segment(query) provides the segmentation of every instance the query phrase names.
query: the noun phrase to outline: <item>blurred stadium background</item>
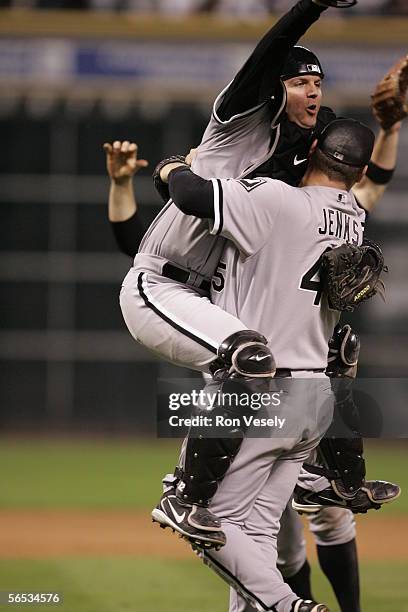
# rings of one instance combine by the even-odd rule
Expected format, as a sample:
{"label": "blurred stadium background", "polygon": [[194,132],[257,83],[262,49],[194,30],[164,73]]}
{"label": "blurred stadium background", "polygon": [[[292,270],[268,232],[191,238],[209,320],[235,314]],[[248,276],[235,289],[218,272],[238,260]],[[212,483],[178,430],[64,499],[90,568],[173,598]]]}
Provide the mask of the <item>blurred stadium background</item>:
{"label": "blurred stadium background", "polygon": [[[49,1],[25,2],[16,0],[0,14],[0,128],[2,152],[0,163],[1,264],[0,349],[3,376],[1,427],[58,427],[118,430],[131,427],[138,432],[154,432],[155,381],[158,375],[170,375],[173,369],[159,362],[132,341],[122,322],[117,297],[121,281],[132,262],[117,252],[107,220],[107,184],[102,143],[115,139],[134,139],[152,166],[165,155],[186,152],[199,141],[209,115],[214,96],[229,81],[256,41],[275,18],[264,16],[266,7],[283,8],[283,2],[247,2],[260,8],[244,12],[245,3],[235,2],[240,17],[231,17],[228,13],[179,16],[204,4],[185,0],[160,2],[92,2],[82,5],[106,10],[71,11],[35,10],[75,4]],[[407,48],[408,19],[374,14],[403,5],[399,2],[360,1],[360,12],[374,11],[362,16],[358,10],[329,12],[312,30],[306,40],[320,56],[327,74],[324,84],[325,101],[340,113],[373,123],[369,108],[369,96],[377,80]],[[382,243],[389,266],[387,305],[376,299],[354,319],[363,339],[360,374],[374,376],[403,376],[408,373],[408,290],[406,282],[407,191],[408,125],[402,129],[398,170],[390,189],[369,222],[368,234]],[[157,213],[160,203],[153,190],[149,171],[137,176],[136,191],[146,223]],[[226,9],[228,2],[206,2],[213,11]],[[155,11],[141,14],[136,11],[150,7]],[[118,8],[128,8],[128,12],[112,13]]]}
{"label": "blurred stadium background", "polygon": [[[120,283],[132,262],[118,252],[107,220],[108,183],[102,144],[117,138],[137,141],[141,155],[153,165],[166,154],[185,153],[200,140],[215,95],[230,80],[258,38],[292,2],[278,0],[2,0],[0,14],[0,200],[1,252],[0,353],[1,364],[0,459],[4,476],[0,489],[0,507],[5,528],[0,534],[0,548],[7,554],[7,513],[47,508],[108,509],[143,509],[144,515],[158,496],[160,475],[177,454],[175,443],[137,442],[155,435],[156,380],[160,377],[180,376],[179,370],[159,362],[132,341],[122,321],[118,303]],[[159,610],[159,590],[172,589],[171,605],[166,599],[166,611],[188,605],[199,612],[225,610],[225,588],[215,579],[183,560],[169,567],[164,561],[129,560],[121,566],[87,561],[23,562],[21,550],[13,555],[20,561],[0,560],[0,589],[73,583],[70,610]],[[408,0],[362,0],[354,10],[343,12],[330,11],[304,40],[319,54],[327,74],[324,84],[325,102],[341,114],[358,118],[375,127],[369,108],[369,93],[391,64],[408,50]],[[398,168],[391,187],[369,221],[368,234],[382,244],[389,267],[387,304],[375,299],[352,319],[362,336],[361,376],[404,377],[408,375],[408,296],[406,264],[408,219],[408,121],[402,129]],[[366,609],[392,612],[407,609],[406,575],[408,556],[399,554],[394,564],[372,565],[363,576],[365,591],[382,590]],[[370,447],[370,474],[405,482],[406,446],[401,442],[391,447]],[[149,171],[136,176],[136,193],[146,224],[159,211],[160,203],[153,190]],[[51,433],[99,436],[99,442],[48,442],[31,434]],[[407,515],[404,499],[382,515],[390,521]],[[115,581],[113,602],[107,603],[99,582],[110,579]],[[136,569],[147,590],[143,596],[130,590]],[[194,591],[208,580],[208,589],[199,606]],[[133,435],[129,441],[100,442],[116,435]],[[396,523],[401,541],[407,543],[406,530]],[[190,580],[188,592],[180,582],[182,574]],[[16,432],[30,433],[30,438],[14,438]],[[28,542],[36,527],[27,531]]]}

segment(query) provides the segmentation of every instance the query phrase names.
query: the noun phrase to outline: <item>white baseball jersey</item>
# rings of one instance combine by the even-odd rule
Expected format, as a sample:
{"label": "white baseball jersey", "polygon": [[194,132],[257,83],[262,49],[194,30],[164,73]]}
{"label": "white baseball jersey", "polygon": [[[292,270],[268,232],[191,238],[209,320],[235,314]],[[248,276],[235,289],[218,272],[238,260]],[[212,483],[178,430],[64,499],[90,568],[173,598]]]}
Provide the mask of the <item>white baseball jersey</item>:
{"label": "white baseball jersey", "polygon": [[[192,166],[193,171],[207,180],[215,176],[223,178],[239,177],[251,171],[272,155],[279,140],[280,126],[272,130],[273,137],[271,141],[271,127],[282,113],[286,97],[279,101],[279,105],[272,100],[261,104],[250,110],[223,122],[217,117],[217,110],[226,91],[224,89],[215,102],[213,112]],[[197,274],[197,285],[203,277],[211,278],[217,265],[225,243],[220,237],[209,235],[207,221],[184,215],[170,200],[151,224],[140,245],[135,265],[160,273],[164,261],[170,261]]]}
{"label": "white baseball jersey", "polygon": [[[231,314],[238,316],[243,323],[265,335],[279,368],[304,369],[326,368],[327,363],[327,346],[340,312],[331,309],[322,295],[318,274],[320,257],[326,249],[335,247],[347,242],[358,245],[362,242],[366,212],[358,205],[353,193],[320,186],[294,188],[282,182],[266,178],[251,179],[214,181],[215,220],[211,229],[212,234],[224,236],[232,242],[225,247],[216,279],[221,291],[213,291],[212,299],[219,306]],[[226,284],[218,283],[222,276]]]}
{"label": "white baseball jersey", "polygon": [[[222,121],[218,115],[218,111],[229,86],[222,91],[215,101],[209,123],[205,131],[192,168],[194,172],[205,178],[216,176],[220,178],[239,178],[251,172],[262,164],[274,153],[279,141],[280,131],[279,123],[286,104],[286,88],[281,84],[282,90],[278,98],[273,98],[227,120]],[[214,156],[214,148],[217,152],[215,160]]]}

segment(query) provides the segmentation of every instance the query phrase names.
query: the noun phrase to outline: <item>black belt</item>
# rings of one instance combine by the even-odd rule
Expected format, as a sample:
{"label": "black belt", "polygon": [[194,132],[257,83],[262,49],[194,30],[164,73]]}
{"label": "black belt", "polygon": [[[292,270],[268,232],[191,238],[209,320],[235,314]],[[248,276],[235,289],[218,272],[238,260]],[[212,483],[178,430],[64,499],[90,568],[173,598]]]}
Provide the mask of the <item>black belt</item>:
{"label": "black belt", "polygon": [[325,368],[306,370],[301,369],[297,370],[293,370],[286,368],[278,368],[274,376],[276,378],[281,378],[292,377],[292,372],[301,371],[309,371],[315,373],[321,373],[325,371]]}
{"label": "black belt", "polygon": [[195,288],[209,293],[211,288],[211,281],[203,279],[198,285],[193,285],[188,282],[190,277],[190,272],[170,263],[171,262],[166,262],[162,268],[162,272],[163,276],[181,283],[191,286]]}

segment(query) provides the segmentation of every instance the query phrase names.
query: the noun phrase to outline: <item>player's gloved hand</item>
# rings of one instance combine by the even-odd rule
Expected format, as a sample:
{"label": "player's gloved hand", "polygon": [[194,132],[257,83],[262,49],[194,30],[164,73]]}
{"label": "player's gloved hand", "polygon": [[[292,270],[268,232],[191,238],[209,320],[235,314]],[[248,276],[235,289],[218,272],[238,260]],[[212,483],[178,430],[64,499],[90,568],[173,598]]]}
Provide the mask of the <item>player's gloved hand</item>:
{"label": "player's gloved hand", "polygon": [[130,181],[136,172],[148,166],[148,161],[144,159],[138,159],[137,155],[138,147],[136,143],[125,141],[114,141],[113,144],[106,143],[102,146],[106,154],[106,158],[107,170],[111,180],[117,184],[124,184]]}
{"label": "player's gloved hand", "polygon": [[344,244],[339,247],[329,250],[322,255],[320,273],[323,289],[326,294],[330,304],[335,309],[341,311],[353,311],[361,302],[370,298],[379,293],[384,299],[385,293],[385,285],[380,277],[383,271],[387,271],[380,247],[370,240],[364,239],[362,246],[357,246],[350,244]]}
{"label": "player's gloved hand", "polygon": [[373,113],[383,129],[387,131],[408,115],[408,104],[407,100],[408,82],[408,54],[399,60],[388,72],[377,85],[372,98],[372,107]]}
{"label": "player's gloved hand", "polygon": [[[158,163],[153,173],[153,179],[154,185],[157,191],[164,202],[167,203],[170,198],[169,189],[167,181],[167,177],[170,170],[178,166],[176,165],[186,164],[185,157],[183,156],[178,155],[163,159]],[[162,170],[166,168],[166,166],[169,166],[167,173],[162,173]]]}

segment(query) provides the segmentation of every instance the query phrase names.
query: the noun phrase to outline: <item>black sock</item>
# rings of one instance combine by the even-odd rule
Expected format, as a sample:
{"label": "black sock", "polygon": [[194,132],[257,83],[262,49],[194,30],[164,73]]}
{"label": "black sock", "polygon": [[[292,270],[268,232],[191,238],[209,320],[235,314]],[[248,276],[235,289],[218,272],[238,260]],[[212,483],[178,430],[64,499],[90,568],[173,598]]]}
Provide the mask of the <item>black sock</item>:
{"label": "black sock", "polygon": [[358,560],[356,542],[354,539],[346,544],[326,546],[317,546],[318,555],[320,566],[322,570],[330,582],[337,598],[342,612],[361,612],[360,607],[360,598],[359,575]]}
{"label": "black sock", "polygon": [[311,573],[310,566],[306,559],[305,562],[298,572],[294,575],[290,577],[284,577],[284,582],[288,584],[294,593],[299,597],[303,599],[309,599],[313,600],[311,591],[310,574]]}

